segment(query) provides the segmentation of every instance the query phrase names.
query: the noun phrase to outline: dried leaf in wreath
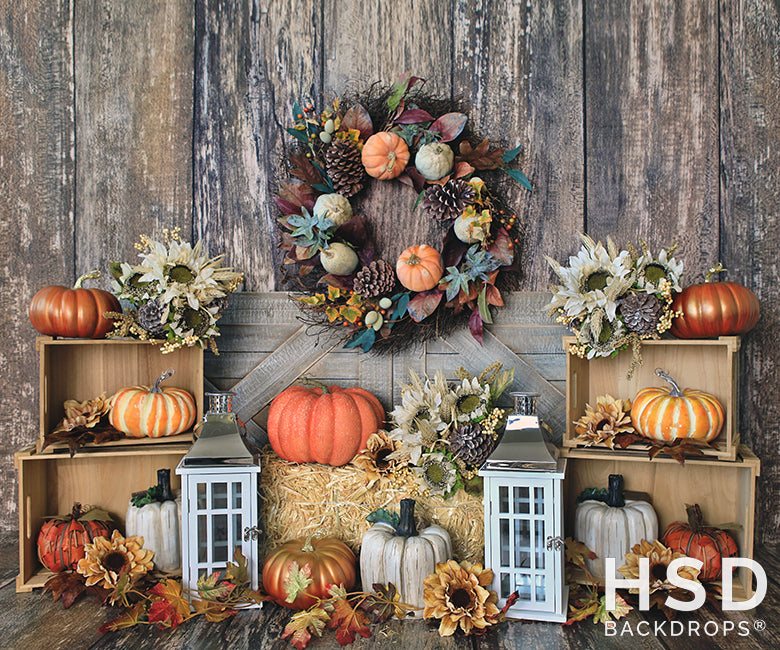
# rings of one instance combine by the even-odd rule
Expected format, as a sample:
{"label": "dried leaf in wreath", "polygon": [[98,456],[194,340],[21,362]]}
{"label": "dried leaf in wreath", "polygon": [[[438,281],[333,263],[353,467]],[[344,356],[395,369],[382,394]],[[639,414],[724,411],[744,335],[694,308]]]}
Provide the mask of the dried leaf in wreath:
{"label": "dried leaf in wreath", "polygon": [[68,571],[55,574],[44,585],[43,593],[51,592],[55,602],[60,599],[65,609],[70,608],[77,599],[83,595],[95,595],[103,602],[107,596],[109,591],[98,586],[93,586],[87,587],[85,578],[76,572]]}
{"label": "dried leaf in wreath", "polygon": [[396,616],[400,621],[407,616],[407,611],[397,605],[400,601],[400,597],[394,584],[391,582],[386,585],[379,583],[374,583],[372,587],[376,593],[367,596],[359,606],[371,615],[374,622],[385,622]]}
{"label": "dried leaf in wreath", "polygon": [[504,150],[497,147],[491,148],[490,142],[485,138],[475,149],[465,140],[460,143],[460,158],[471,165],[476,169],[481,170],[496,169],[502,166],[503,162],[502,158],[504,154]]}
{"label": "dried leaf in wreath", "polygon": [[304,153],[290,155],[291,168],[290,173],[309,185],[317,184],[322,182],[322,178],[320,173],[312,163],[310,159]]}

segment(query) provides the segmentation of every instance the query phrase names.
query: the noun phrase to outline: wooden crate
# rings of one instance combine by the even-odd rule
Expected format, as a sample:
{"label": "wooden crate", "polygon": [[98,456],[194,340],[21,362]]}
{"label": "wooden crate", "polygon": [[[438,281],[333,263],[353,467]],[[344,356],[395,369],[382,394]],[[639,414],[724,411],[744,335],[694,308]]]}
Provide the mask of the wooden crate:
{"label": "wooden crate", "polygon": [[[157,344],[147,341],[130,340],[54,339],[50,337],[38,337],[36,341],[40,364],[40,426],[36,450],[41,453],[45,434],[53,430],[64,415],[63,402],[69,399],[85,400],[94,398],[103,393],[108,397],[123,387],[138,385],[150,385],[169,367],[174,368],[176,374],[163,384],[188,390],[195,398],[197,409],[196,423],[201,421],[203,413],[203,350],[197,347],[181,348],[163,356]],[[125,439],[102,445],[129,445],[192,442],[192,436],[190,432],[179,435],[160,438]],[[58,443],[43,449],[44,454],[67,449],[64,443]]]}
{"label": "wooden crate", "polygon": [[[738,421],[738,353],[740,346],[740,337],[724,337],[703,340],[650,340],[642,342],[643,364],[636,369],[631,380],[626,377],[631,358],[630,350],[611,358],[582,359],[569,352],[569,345],[575,342],[575,337],[565,336],[562,344],[567,352],[566,393],[566,428],[563,440],[563,447],[578,447],[574,423],[585,413],[586,403],[595,406],[598,396],[609,394],[616,398],[632,399],[642,387],[669,385],[654,374],[655,368],[661,368],[674,378],[681,388],[695,388],[714,394],[725,407],[726,421],[716,441],[720,449],[704,449],[705,454],[725,460],[735,460],[739,446]],[[610,457],[614,452],[607,450]]]}
{"label": "wooden crate", "polygon": [[[730,531],[737,544],[740,557],[753,558],[756,478],[760,475],[760,461],[746,446],[740,445],[737,460],[728,463],[715,458],[687,459],[683,467],[673,459],[659,457],[649,462],[646,454],[638,453],[615,454],[608,456],[578,449],[561,449],[562,455],[568,459],[567,475],[564,484],[564,507],[566,536],[574,536],[574,520],[578,495],[586,488],[607,487],[609,474],[623,474],[625,491],[647,493],[659,519],[659,536],[673,521],[687,521],[685,505],[697,503],[701,506],[706,522],[713,525],[735,523],[741,526],[740,530]],[[738,570],[738,578],[734,582],[735,597],[744,600],[753,594],[751,573],[745,568]]]}
{"label": "wooden crate", "polygon": [[[83,451],[71,458],[66,455],[35,453],[32,446],[15,454],[15,466],[17,471],[19,499],[19,573],[16,584],[16,592],[26,592],[43,585],[52,574],[40,564],[37,554],[37,537],[45,517],[70,512],[74,502],[98,506],[108,511],[123,532],[124,518],[131,493],[156,485],[158,469],[167,468],[173,470],[190,447],[187,443],[160,446],[148,445],[118,449]],[[180,486],[179,477],[172,470],[171,477],[174,489]]]}

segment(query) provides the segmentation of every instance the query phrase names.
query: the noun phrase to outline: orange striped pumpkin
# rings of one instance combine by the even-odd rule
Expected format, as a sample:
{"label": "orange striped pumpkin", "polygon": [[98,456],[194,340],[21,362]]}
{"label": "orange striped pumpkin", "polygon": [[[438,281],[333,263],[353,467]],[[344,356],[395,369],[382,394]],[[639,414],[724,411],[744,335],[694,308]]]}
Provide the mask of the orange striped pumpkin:
{"label": "orange striped pumpkin", "polygon": [[667,374],[657,369],[655,374],[671,384],[671,388],[661,387],[651,387],[640,390],[635,396],[631,410],[631,421],[637,433],[648,438],[667,442],[682,438],[690,438],[708,442],[716,438],[719,434],[725,419],[725,409],[716,397],[704,391],[692,389],[681,390],[675,381]]}
{"label": "orange striped pumpkin", "polygon": [[150,437],[154,438],[175,435],[189,430],[195,422],[197,408],[193,395],[182,388],[160,388],[159,383],[173,374],[173,369],[169,369],[158,378],[153,386],[137,386],[120,389],[111,399],[111,410],[109,416],[109,422],[114,428],[133,438]]}
{"label": "orange striped pumpkin", "polygon": [[335,386],[310,387],[295,385],[286,389],[274,398],[269,409],[267,429],[271,446],[279,457],[292,462],[301,463],[315,462],[335,466],[345,465],[360,451],[366,448],[368,437],[382,427],[384,420],[384,410],[378,399],[368,391],[358,387],[342,388]]}

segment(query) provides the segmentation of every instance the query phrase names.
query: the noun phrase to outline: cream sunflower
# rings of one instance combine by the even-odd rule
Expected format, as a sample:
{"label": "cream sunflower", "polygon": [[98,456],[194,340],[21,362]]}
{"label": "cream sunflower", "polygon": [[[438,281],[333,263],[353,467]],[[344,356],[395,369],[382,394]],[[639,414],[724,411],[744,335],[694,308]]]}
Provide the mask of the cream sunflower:
{"label": "cream sunflower", "polygon": [[[435,376],[433,381],[427,379],[424,383],[412,370],[410,373],[411,383],[405,387],[402,393],[402,402],[391,411],[391,415],[397,426],[406,432],[412,434],[431,427],[436,431],[444,430],[447,425],[442,419],[442,397],[448,390],[443,374],[438,372]],[[430,427],[424,427],[423,422],[427,422]]]}
{"label": "cream sunflower", "polygon": [[85,545],[85,557],[78,562],[77,572],[86,577],[86,586],[99,585],[109,589],[116,587],[121,575],[129,574],[131,580],[152,571],[154,552],[143,548],[144,538],[139,536],[132,536],[124,537],[115,529],[110,540],[105,537],[95,537],[92,542]]}
{"label": "cream sunflower", "polygon": [[417,464],[412,470],[416,476],[416,480],[419,486],[431,494],[446,495],[453,489],[457,480],[457,470],[454,464],[441,452],[422,454]]}
{"label": "cream sunflower", "polygon": [[500,613],[497,604],[497,593],[484,588],[492,584],[493,572],[489,569],[483,569],[482,565],[450,560],[444,563],[437,564],[434,572],[424,579],[424,618],[442,619],[438,630],[441,636],[452,636],[459,627],[467,635],[478,630],[483,630],[496,622]]}
{"label": "cream sunflower", "polygon": [[681,291],[680,281],[683,270],[683,262],[675,259],[672,254],[673,248],[662,250],[655,259],[647,249],[636,261],[636,277],[637,285],[647,293],[660,293],[662,289],[661,283],[664,279],[668,281],[673,291],[677,292]]}
{"label": "cream sunflower", "polygon": [[579,344],[587,346],[587,358],[591,359],[595,357],[606,357],[611,355],[626,342],[625,338],[627,333],[624,323],[617,318],[609,319],[603,310],[597,309],[587,317],[580,327],[575,332]]}
{"label": "cream sunflower", "polygon": [[473,422],[486,416],[490,405],[490,384],[480,384],[479,379],[475,377],[470,380],[465,378],[454,390],[454,399],[452,407],[453,416],[453,420],[459,422]]}

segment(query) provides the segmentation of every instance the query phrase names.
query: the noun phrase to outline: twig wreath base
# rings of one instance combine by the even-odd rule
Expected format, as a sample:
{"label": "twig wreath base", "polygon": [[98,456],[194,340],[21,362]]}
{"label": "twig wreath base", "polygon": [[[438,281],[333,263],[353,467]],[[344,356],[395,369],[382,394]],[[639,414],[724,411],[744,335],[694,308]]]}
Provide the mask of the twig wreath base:
{"label": "twig wreath base", "polygon": [[[444,337],[467,323],[474,338],[481,342],[484,323],[492,323],[492,311],[504,304],[501,292],[516,287],[519,268],[516,257],[522,229],[516,215],[507,210],[503,201],[480,175],[492,176],[499,170],[530,190],[532,185],[521,171],[510,166],[520,152],[520,147],[507,151],[482,138],[477,145],[461,101],[437,98],[422,91],[423,80],[408,74],[388,88],[375,83],[365,90],[346,94],[318,113],[313,106],[294,105],[294,124],[286,130],[299,144],[287,156],[283,167],[292,178],[280,183],[274,198],[283,215],[279,220],[287,285],[302,311],[300,319],[310,326],[311,334],[338,333],[346,346],[379,353],[394,353],[436,337]],[[364,215],[354,214],[350,198],[367,194],[374,183],[395,180],[412,188],[418,197],[412,209],[422,218],[441,222],[441,242],[422,242],[406,249],[397,260],[383,260],[373,238],[372,225]]]}

